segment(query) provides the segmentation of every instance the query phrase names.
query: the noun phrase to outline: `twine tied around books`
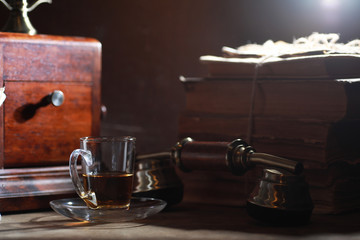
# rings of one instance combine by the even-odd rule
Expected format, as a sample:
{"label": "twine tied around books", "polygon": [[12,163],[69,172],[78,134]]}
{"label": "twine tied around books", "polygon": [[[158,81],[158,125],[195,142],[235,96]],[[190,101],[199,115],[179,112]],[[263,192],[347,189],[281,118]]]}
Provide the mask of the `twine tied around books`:
{"label": "twine tied around books", "polygon": [[248,125],[247,129],[246,138],[247,143],[251,144],[252,140],[253,126],[254,113],[255,101],[257,85],[258,73],[260,68],[266,60],[266,59],[270,57],[269,55],[268,57],[264,57],[261,61],[256,64],[255,63],[254,73],[252,81],[251,91],[250,100],[250,104],[248,121]]}
{"label": "twine tied around books", "polygon": [[301,57],[305,57],[313,55],[319,55],[323,54],[327,55],[338,54],[360,54],[360,39],[353,40],[345,44],[336,42],[339,40],[339,34],[332,33],[326,34],[316,32],[307,37],[302,37],[294,40],[293,43],[288,43],[281,41],[274,42],[270,39],[261,45],[255,44],[248,44],[235,49],[224,46],[222,50],[226,58],[251,58],[256,60],[252,82],[251,97],[250,102],[248,124],[246,139],[249,144],[251,144],[253,129],[254,112],[257,83],[260,68],[271,59],[275,59],[281,61],[287,58]]}

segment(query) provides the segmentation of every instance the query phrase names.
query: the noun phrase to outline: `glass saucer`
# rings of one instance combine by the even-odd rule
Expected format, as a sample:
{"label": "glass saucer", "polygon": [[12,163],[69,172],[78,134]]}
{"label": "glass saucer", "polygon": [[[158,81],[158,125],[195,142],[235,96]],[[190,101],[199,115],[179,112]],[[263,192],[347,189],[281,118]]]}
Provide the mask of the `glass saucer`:
{"label": "glass saucer", "polygon": [[84,201],[79,198],[70,198],[66,199],[53,200],[50,203],[51,208],[56,212],[67,217],[78,220],[82,221],[95,222],[123,222],[147,218],[148,217],[157,213],[164,209],[166,202],[162,200],[151,198],[132,198],[129,209],[92,209],[88,208]]}

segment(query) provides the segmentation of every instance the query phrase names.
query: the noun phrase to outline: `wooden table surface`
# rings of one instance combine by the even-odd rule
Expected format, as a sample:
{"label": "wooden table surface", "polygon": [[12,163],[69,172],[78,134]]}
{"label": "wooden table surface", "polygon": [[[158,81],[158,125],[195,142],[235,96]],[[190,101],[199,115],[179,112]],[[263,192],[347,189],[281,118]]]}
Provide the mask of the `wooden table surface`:
{"label": "wooden table surface", "polygon": [[138,221],[122,223],[92,224],[69,219],[50,210],[39,212],[8,214],[3,214],[0,226],[0,239],[73,239],[190,239],[244,239],[248,240],[257,239],[265,240],[272,239],[360,239],[360,212],[355,212],[339,215],[313,215],[310,223],[306,226],[292,227],[276,227],[263,225],[258,223],[247,215],[244,208],[186,203],[182,203],[149,218]]}

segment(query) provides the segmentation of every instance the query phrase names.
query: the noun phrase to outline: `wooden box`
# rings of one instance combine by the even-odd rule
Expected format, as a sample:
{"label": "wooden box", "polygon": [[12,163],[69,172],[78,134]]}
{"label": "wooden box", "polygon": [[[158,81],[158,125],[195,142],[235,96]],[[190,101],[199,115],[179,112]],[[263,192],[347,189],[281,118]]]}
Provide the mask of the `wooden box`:
{"label": "wooden box", "polygon": [[[97,40],[86,38],[40,35],[30,36],[26,34],[0,33],[0,85],[5,87],[6,100],[0,110],[0,163],[3,169],[0,173],[0,212],[8,211],[34,209],[48,207],[48,201],[61,196],[72,195],[74,191],[68,173],[68,161],[71,151],[79,147],[79,137],[99,134],[100,124],[100,85],[101,63],[101,45]],[[43,103],[54,91],[61,91],[65,99],[60,106],[55,106],[49,102]]]}

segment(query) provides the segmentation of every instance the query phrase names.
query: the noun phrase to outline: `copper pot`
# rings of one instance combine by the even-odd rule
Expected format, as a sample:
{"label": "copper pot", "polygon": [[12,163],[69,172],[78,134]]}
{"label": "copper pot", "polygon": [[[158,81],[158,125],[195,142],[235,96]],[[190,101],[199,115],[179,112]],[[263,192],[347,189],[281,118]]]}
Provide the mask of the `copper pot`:
{"label": "copper pot", "polygon": [[135,166],[135,171],[136,173],[134,181],[134,186],[133,195],[136,197],[148,197],[161,199],[167,202],[167,207],[178,203],[182,201],[183,195],[183,183],[177,175],[174,167],[170,158],[165,154],[163,155],[154,155],[156,156],[149,155],[145,155],[138,157]]}
{"label": "copper pot", "polygon": [[309,191],[308,185],[305,181],[304,176],[300,175],[295,175],[284,170],[268,169],[264,169],[262,178],[261,178],[248,199],[247,206],[247,210],[250,216],[262,222],[278,225],[297,225],[306,224],[309,220],[311,216],[313,208],[313,203]]}

